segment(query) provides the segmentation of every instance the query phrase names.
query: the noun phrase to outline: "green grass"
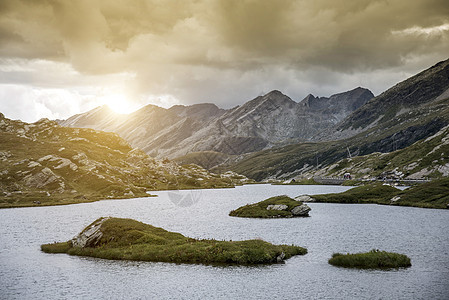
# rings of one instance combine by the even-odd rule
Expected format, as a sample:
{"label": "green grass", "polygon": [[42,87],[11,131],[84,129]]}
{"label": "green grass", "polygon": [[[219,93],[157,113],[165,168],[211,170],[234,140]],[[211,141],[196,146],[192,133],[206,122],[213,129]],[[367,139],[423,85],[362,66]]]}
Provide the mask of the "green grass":
{"label": "green grass", "polygon": [[327,194],[317,195],[312,196],[317,202],[338,203],[367,203],[388,204],[390,203],[390,199],[396,195],[400,191],[397,189],[388,185],[384,185],[380,183],[365,185],[353,188],[347,191],[340,193]]}
{"label": "green grass", "polygon": [[434,180],[430,182],[414,186],[398,193],[397,196],[401,198],[394,204],[400,205],[411,206],[426,208],[448,208],[449,202],[449,178],[446,178],[438,180]]}
{"label": "green grass", "polygon": [[331,259],[328,260],[329,264],[342,267],[351,268],[374,269],[388,269],[406,267],[410,267],[411,263],[410,258],[403,254],[381,251],[374,249],[370,251],[365,253],[348,254],[334,253]]}
{"label": "green grass", "polygon": [[42,251],[49,253],[67,253],[71,255],[88,256],[106,259],[123,260],[155,261],[160,262],[187,263],[220,264],[267,264],[277,262],[277,258],[284,252],[286,260],[295,255],[303,255],[307,253],[306,248],[290,245],[276,245],[260,240],[233,241],[199,240],[186,237],[179,233],[172,232],[130,219],[110,218],[103,222],[100,230],[104,234],[94,247],[73,247],[71,241],[61,243],[45,244],[41,246]]}
{"label": "green grass", "polygon": [[[409,206],[425,208],[433,208],[444,209],[449,208],[449,177],[444,179],[434,180],[430,182],[416,185],[402,191],[388,185],[384,185],[380,183],[369,184],[353,188],[347,191],[339,193],[316,195],[312,196],[317,202],[334,203],[365,203],[382,204],[404,206]],[[399,197],[399,200],[393,202],[390,200],[394,197]]]}
{"label": "green grass", "polygon": [[[280,196],[272,197],[263,201],[254,204],[250,204],[240,207],[235,210],[233,210],[228,214],[231,216],[251,218],[270,218],[289,217],[293,217],[293,214],[290,212],[293,208],[302,204],[302,202],[296,201],[286,195]],[[287,210],[267,210],[267,205],[279,205],[279,204],[288,206]]]}
{"label": "green grass", "polygon": [[294,182],[289,181],[288,183],[280,183],[282,182],[276,183],[272,183],[272,185],[321,185],[321,183],[319,183],[312,178],[302,178],[304,179],[299,179],[294,181]]}

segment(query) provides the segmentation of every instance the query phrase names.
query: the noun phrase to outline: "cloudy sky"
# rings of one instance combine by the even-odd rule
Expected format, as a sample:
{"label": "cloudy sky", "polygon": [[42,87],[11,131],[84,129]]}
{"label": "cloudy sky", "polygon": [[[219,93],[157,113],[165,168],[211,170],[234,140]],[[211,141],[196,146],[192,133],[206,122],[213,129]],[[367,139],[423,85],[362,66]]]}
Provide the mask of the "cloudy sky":
{"label": "cloudy sky", "polygon": [[311,1],[275,0],[201,0],[195,1],[174,0],[0,0],[0,111],[10,118],[32,122],[42,118],[65,118],[106,103],[124,113],[150,103],[166,107],[177,104],[212,102],[223,108],[229,108],[277,88],[297,102],[310,93],[319,96],[327,96],[360,86],[368,88],[376,95],[400,81],[449,57],[449,6],[447,0],[315,0]]}

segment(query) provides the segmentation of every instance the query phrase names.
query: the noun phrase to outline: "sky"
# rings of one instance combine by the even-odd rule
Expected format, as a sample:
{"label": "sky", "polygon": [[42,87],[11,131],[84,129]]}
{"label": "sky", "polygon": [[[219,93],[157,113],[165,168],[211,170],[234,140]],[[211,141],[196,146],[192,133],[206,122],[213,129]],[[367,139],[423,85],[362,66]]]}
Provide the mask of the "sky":
{"label": "sky", "polygon": [[369,89],[376,95],[397,83],[449,57],[449,5],[447,0],[315,0],[311,1],[295,0],[113,0],[0,0],[0,112],[9,118],[32,122],[41,118],[60,119],[106,104],[118,112],[128,113],[150,103],[167,108],[176,104],[214,103],[221,108],[232,108],[276,88],[298,102],[310,93],[316,96],[328,96],[361,86]]}

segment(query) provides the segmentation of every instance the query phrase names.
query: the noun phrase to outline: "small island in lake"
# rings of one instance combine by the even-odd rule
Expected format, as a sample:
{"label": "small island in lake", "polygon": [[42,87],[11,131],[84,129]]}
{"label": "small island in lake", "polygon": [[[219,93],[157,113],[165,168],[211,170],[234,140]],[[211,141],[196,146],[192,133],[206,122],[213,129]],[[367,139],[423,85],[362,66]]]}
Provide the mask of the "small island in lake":
{"label": "small island in lake", "polygon": [[425,208],[432,208],[445,209],[449,208],[449,178],[442,178],[444,179],[433,180],[429,182],[413,186],[402,191],[389,185],[378,183],[367,184],[353,188],[341,193],[324,194],[311,196],[308,200],[300,200],[306,202],[346,203],[368,203],[389,205],[410,206]]}
{"label": "small island in lake", "polygon": [[347,254],[335,253],[333,254],[331,259],[328,261],[331,265],[349,268],[383,269],[387,269],[405,267],[410,267],[411,263],[410,258],[403,254],[401,254],[373,249],[371,251],[364,253]]}
{"label": "small island in lake", "polygon": [[228,214],[231,216],[253,218],[278,218],[301,217],[305,217],[309,216],[309,212],[311,209],[309,206],[293,199],[285,195],[281,196],[276,196],[254,204],[249,204],[233,210]]}
{"label": "small island in lake", "polygon": [[298,246],[288,245],[276,245],[260,240],[230,241],[204,240],[189,238],[179,233],[171,232],[132,219],[114,218],[109,217],[98,219],[87,227],[70,241],[50,244],[45,244],[41,246],[42,251],[49,253],[66,253],[72,255],[87,256],[107,259],[149,261],[181,263],[228,264],[245,264],[243,265],[278,263],[295,255],[303,255],[307,253],[307,249]]}

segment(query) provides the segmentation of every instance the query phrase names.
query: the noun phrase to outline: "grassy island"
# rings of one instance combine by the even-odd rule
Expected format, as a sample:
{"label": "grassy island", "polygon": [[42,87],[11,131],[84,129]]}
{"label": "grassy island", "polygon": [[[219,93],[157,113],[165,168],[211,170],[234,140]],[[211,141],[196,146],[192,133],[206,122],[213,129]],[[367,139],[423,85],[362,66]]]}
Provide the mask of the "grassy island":
{"label": "grassy island", "polygon": [[408,188],[402,191],[391,186],[380,183],[369,184],[356,187],[341,193],[325,194],[312,196],[314,202],[339,203],[368,203],[394,205],[419,207],[426,208],[449,208],[449,177],[443,179],[435,180]]}
{"label": "grassy island", "polygon": [[410,267],[411,263],[410,259],[406,255],[395,253],[376,250],[374,249],[370,251],[365,253],[348,254],[334,253],[329,261],[328,261],[331,265],[349,268],[355,268],[378,269],[387,269],[405,267]]}
{"label": "grassy island", "polygon": [[242,264],[246,265],[257,264],[266,264],[280,262],[295,255],[303,255],[307,253],[306,248],[290,245],[276,245],[260,240],[232,241],[200,240],[186,237],[179,233],[172,232],[130,219],[114,218],[100,218],[84,229],[78,236],[66,242],[41,245],[42,251],[49,253],[66,253],[72,255],[87,256],[107,259],[149,261],[181,263],[226,264]]}
{"label": "grassy island", "polygon": [[254,204],[249,204],[233,210],[228,214],[231,216],[253,218],[286,218],[298,216],[308,216],[308,212],[310,211],[310,207],[306,205],[287,196],[283,195],[284,196],[276,196]]}
{"label": "grassy island", "polygon": [[389,185],[384,185],[381,183],[377,183],[375,184],[371,184],[360,186],[353,188],[341,193],[336,193],[316,195],[312,196],[316,202],[337,203],[369,203],[386,204],[390,204],[390,198],[394,197],[399,191],[398,189],[393,187]]}

